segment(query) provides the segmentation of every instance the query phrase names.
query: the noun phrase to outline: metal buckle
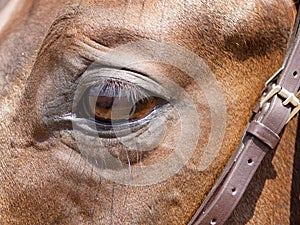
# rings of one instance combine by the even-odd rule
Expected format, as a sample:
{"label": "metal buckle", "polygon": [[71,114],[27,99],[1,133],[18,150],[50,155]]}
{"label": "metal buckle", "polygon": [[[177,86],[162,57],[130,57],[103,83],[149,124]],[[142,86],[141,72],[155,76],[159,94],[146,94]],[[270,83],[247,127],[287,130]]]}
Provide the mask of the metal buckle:
{"label": "metal buckle", "polygon": [[[272,84],[272,88],[262,100],[261,100],[260,104],[260,108],[262,108],[266,102],[268,102],[273,96],[277,94],[281,97],[285,99],[282,104],[285,106],[289,104],[290,104],[295,107],[294,108],[290,114],[286,122],[286,125],[300,110],[300,100],[292,93],[285,89],[279,85]],[[298,95],[300,92],[297,93],[297,94]]]}

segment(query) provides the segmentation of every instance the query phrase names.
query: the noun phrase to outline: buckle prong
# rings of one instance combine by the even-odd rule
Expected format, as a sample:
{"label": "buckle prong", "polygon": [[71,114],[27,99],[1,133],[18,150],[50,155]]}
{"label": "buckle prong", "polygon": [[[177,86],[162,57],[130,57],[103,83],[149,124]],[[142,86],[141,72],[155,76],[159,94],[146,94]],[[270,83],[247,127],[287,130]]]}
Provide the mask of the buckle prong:
{"label": "buckle prong", "polygon": [[261,101],[260,104],[260,108],[262,108],[266,102],[267,102],[275,95],[281,91],[281,86],[273,84],[272,87],[272,88],[267,94]]}

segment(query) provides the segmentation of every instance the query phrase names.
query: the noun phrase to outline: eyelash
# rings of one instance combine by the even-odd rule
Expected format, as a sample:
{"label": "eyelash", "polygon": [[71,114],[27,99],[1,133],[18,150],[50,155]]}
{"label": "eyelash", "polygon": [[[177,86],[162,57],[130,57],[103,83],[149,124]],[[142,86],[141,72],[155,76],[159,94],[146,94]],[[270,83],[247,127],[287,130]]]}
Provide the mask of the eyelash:
{"label": "eyelash", "polygon": [[110,78],[104,81],[98,83],[90,87],[90,89],[95,88],[97,89],[97,93],[95,93],[96,95],[101,96],[109,96],[118,98],[127,97],[127,100],[132,102],[136,102],[141,99],[146,99],[148,98],[152,95],[142,88],[138,86],[122,80],[118,80]]}

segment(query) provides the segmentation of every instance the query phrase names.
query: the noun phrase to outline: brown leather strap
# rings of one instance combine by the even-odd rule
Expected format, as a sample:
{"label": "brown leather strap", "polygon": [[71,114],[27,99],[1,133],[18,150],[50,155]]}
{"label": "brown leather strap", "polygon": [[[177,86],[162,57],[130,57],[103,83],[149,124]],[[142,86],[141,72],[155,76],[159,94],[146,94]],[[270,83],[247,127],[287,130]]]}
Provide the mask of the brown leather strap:
{"label": "brown leather strap", "polygon": [[260,122],[256,121],[252,121],[249,126],[247,130],[247,132],[259,139],[271,148],[274,149],[277,145],[280,139],[280,138],[277,134]]}
{"label": "brown leather strap", "polygon": [[283,63],[283,69],[280,73],[280,78],[276,77],[270,81],[261,98],[260,108],[256,107],[253,114],[250,119],[242,139],[238,147],[227,164],[220,177],[202,205],[189,223],[189,225],[215,225],[224,224],[238,203],[261,162],[265,155],[270,149],[274,150],[279,142],[281,134],[291,114],[294,115],[300,108],[300,102],[295,95],[299,89],[300,83],[300,32],[298,32],[300,14],[298,13],[297,19],[295,25],[293,37],[286,57]]}

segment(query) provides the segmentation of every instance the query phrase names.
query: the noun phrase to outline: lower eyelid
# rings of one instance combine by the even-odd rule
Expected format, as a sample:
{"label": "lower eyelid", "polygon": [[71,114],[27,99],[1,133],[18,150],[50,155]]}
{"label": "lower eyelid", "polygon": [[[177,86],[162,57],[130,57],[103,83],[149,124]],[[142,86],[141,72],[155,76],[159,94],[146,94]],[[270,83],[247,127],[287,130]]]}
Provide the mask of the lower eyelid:
{"label": "lower eyelid", "polygon": [[88,119],[81,118],[77,118],[74,114],[69,114],[64,116],[60,118],[60,121],[65,121],[72,122],[74,129],[75,124],[75,130],[80,131],[83,135],[88,136],[92,136],[106,139],[107,138],[112,138],[125,136],[133,133],[138,132],[148,125],[157,115],[161,115],[161,111],[160,113],[159,110],[154,110],[148,115],[140,120],[127,123],[119,124],[114,122],[113,125],[105,124],[99,124],[97,121]]}

